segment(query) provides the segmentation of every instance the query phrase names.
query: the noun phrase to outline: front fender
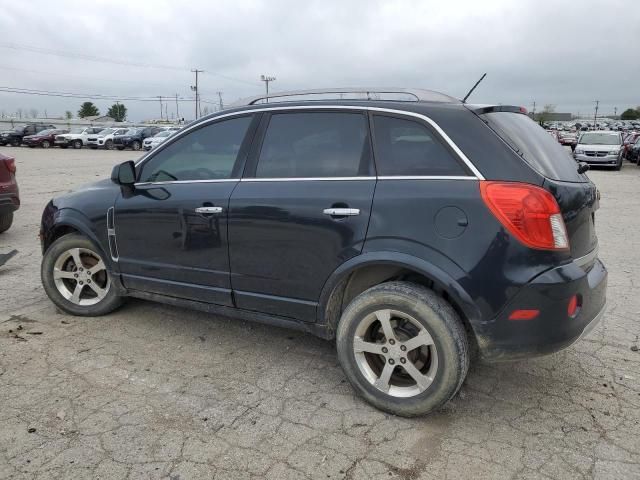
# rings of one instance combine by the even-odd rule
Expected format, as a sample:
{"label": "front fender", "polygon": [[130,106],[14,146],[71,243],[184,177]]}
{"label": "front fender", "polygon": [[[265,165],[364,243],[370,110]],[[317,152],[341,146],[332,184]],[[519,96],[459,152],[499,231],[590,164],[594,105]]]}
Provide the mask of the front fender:
{"label": "front fender", "polygon": [[437,286],[448,294],[459,307],[474,329],[479,326],[482,318],[480,310],[470,296],[453,277],[440,268],[431,263],[419,258],[404,253],[389,251],[366,252],[353,258],[339,266],[325,283],[321,293],[317,315],[317,322],[330,328],[327,310],[331,296],[335,288],[342,282],[346,281],[350,274],[362,267],[377,265],[393,265],[411,270],[432,280]]}

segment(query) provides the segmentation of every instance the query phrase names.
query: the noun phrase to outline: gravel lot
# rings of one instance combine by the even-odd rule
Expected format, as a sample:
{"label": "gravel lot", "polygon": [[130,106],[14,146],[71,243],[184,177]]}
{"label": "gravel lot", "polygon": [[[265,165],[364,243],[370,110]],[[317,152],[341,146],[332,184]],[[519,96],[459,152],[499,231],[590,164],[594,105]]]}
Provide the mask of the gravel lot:
{"label": "gravel lot", "polygon": [[135,152],[14,148],[4,147],[0,151],[16,157],[23,204],[12,229],[0,237],[0,254],[17,247],[19,254],[0,270],[0,478],[169,478],[173,480],[197,478],[437,479],[450,478],[640,478],[640,377],[639,326],[640,299],[635,288],[640,282],[640,167],[626,163],[622,171],[590,171],[603,196],[597,220],[601,257],[609,267],[609,308],[602,323],[588,337],[562,353],[518,363],[473,366],[459,395],[442,411],[425,418],[406,420],[380,413],[354,395],[337,362],[333,344],[299,333],[135,300],[104,318],[86,319],[63,315],[47,300],[39,280],[40,251],[37,236],[41,210],[50,197],[109,174],[113,164],[136,157]]}

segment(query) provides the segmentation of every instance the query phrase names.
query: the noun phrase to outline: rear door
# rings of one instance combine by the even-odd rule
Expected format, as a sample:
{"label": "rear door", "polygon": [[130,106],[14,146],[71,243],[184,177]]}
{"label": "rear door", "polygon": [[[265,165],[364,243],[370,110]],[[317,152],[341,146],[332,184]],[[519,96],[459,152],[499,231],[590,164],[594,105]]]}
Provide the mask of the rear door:
{"label": "rear door", "polygon": [[315,322],[317,304],[323,284],[336,268],[361,252],[366,235],[376,181],[372,162],[367,114],[359,111],[306,111],[294,110],[265,114],[261,124],[259,136],[243,178],[231,196],[229,215],[229,232],[231,280],[237,307]]}
{"label": "rear door", "polygon": [[545,130],[524,114],[508,111],[490,111],[479,116],[536,171],[545,177],[544,187],[554,195],[561,209],[569,237],[572,256],[577,259],[589,253],[598,245],[595,229],[595,213],[599,206],[596,187],[585,174],[578,173],[576,163],[570,155],[570,151],[564,148],[551,138]]}

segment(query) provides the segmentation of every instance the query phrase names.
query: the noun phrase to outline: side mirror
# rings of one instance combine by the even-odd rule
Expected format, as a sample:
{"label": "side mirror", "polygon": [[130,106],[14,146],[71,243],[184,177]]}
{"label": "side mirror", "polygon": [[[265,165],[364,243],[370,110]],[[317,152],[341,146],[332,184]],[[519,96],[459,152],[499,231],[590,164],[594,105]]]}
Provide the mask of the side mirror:
{"label": "side mirror", "polygon": [[124,186],[132,186],[136,180],[135,165],[133,161],[128,161],[115,166],[114,167],[111,174],[111,180],[115,183]]}

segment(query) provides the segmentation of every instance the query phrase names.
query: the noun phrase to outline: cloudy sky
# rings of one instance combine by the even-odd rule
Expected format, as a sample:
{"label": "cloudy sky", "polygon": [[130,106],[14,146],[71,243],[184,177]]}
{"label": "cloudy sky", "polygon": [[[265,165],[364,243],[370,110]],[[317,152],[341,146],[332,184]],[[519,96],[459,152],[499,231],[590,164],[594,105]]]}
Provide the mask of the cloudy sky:
{"label": "cloudy sky", "polygon": [[[203,101],[215,102],[219,90],[225,102],[264,91],[259,76],[264,73],[278,77],[271,88],[281,90],[335,86],[396,86],[430,88],[461,98],[483,72],[489,73],[470,100],[480,103],[505,103],[525,106],[555,104],[556,110],[591,115],[596,98],[603,114],[640,104],[640,64],[637,53],[640,43],[640,11],[636,0],[562,0],[474,1],[279,0],[97,1],[5,1],[0,9],[0,87],[133,98],[178,95],[186,100],[192,96],[193,68],[203,69],[200,86]],[[0,92],[0,111],[12,115],[18,108],[61,116],[67,110],[77,111],[82,99]],[[159,101],[124,100],[131,121],[160,116]],[[180,102],[180,116],[193,118],[193,102]],[[113,100],[98,99],[95,103],[104,114]],[[168,116],[175,115],[175,100],[168,103]]]}

